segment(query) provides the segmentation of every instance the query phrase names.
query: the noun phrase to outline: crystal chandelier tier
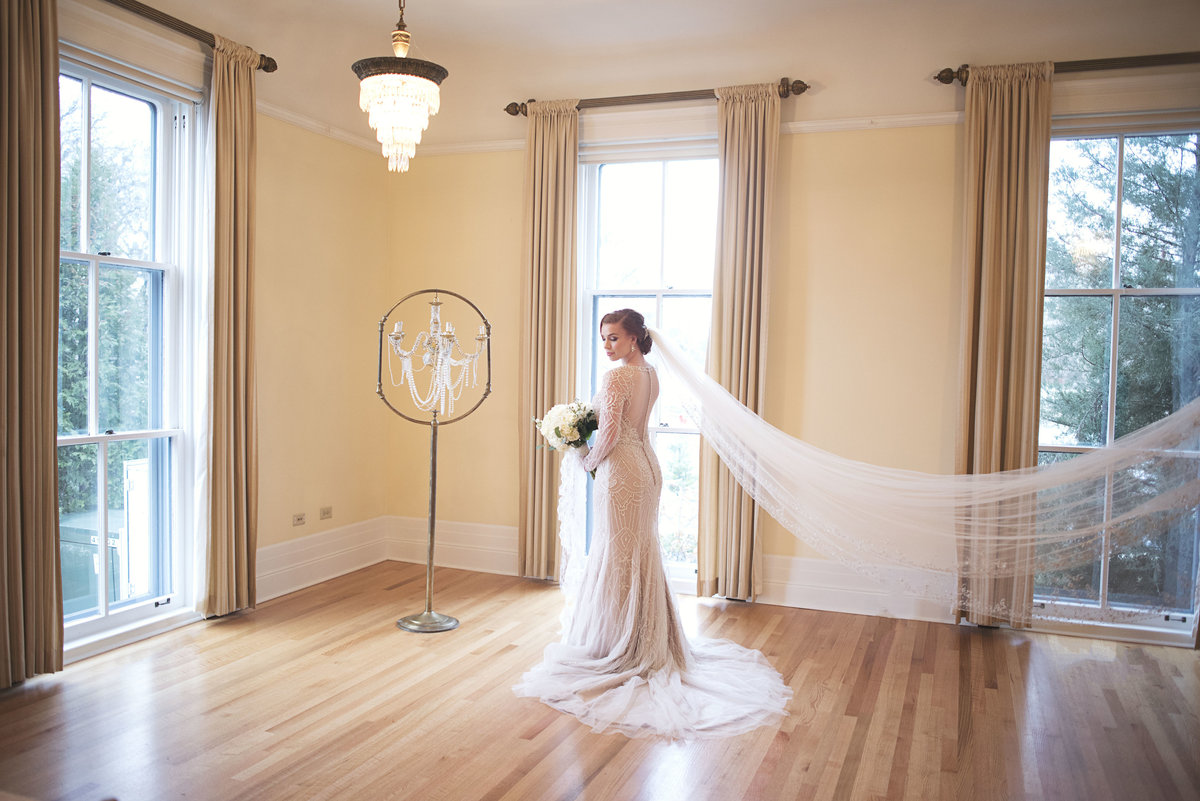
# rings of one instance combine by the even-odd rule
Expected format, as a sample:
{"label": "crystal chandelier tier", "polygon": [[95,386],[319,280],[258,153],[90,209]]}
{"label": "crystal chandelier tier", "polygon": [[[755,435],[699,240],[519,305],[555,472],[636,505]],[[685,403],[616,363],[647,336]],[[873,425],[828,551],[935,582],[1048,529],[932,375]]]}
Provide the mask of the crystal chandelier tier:
{"label": "crystal chandelier tier", "polygon": [[[393,329],[388,335],[389,357],[393,354],[400,361],[400,378],[396,380],[391,357],[388,361],[393,386],[408,385],[413,405],[425,412],[436,410],[440,415],[454,414],[456,401],[460,398],[465,388],[477,386],[477,365],[488,337],[485,325],[480,325],[473,352],[467,352],[460,343],[452,323],[441,321],[441,302],[435,290],[434,300],[429,301],[430,317],[428,332],[419,331],[410,348],[404,349],[404,320],[397,321]],[[418,388],[418,376],[426,372],[425,389]]]}
{"label": "crystal chandelier tier", "polygon": [[412,40],[404,21],[404,0],[399,0],[400,17],[392,36],[393,57],[376,57],[359,60],[351,66],[360,81],[360,108],[367,113],[370,127],[375,130],[391,172],[406,172],[431,116],[438,113],[440,105],[440,85],[449,72],[437,63],[406,57]]}

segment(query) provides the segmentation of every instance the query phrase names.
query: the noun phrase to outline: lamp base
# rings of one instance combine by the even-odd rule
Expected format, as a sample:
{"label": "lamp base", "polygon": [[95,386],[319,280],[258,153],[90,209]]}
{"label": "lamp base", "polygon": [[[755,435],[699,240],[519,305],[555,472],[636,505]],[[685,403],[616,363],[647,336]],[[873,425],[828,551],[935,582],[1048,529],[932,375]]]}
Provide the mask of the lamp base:
{"label": "lamp base", "polygon": [[409,631],[421,633],[430,633],[451,630],[458,627],[459,622],[456,618],[431,611],[426,611],[421,613],[407,616],[398,620],[396,624],[398,628]]}

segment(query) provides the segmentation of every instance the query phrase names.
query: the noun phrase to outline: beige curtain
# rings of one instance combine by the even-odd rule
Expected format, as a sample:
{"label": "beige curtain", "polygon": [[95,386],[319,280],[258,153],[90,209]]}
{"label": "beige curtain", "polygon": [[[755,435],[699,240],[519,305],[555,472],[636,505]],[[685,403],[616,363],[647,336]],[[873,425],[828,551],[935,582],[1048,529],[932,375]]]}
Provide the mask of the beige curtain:
{"label": "beige curtain", "polygon": [[[966,90],[965,205],[966,275],[964,281],[964,393],[961,406],[958,473],[984,473],[1036,465],[1051,110],[1052,62],[972,68]],[[1014,577],[962,581],[963,603],[957,614],[981,625],[1026,625],[1031,611],[1033,591],[1033,552],[1028,546],[979,546],[963,554],[964,559],[1016,565]]]}
{"label": "beige curtain", "polygon": [[[718,88],[718,131],[720,162],[719,219],[712,324],[707,367],[708,373],[745,405],[761,414],[764,397],[767,262],[780,125],[780,98],[774,84]],[[761,545],[757,532],[757,507],[706,445],[701,452],[700,491],[702,500],[698,549],[698,594],[749,600],[756,598],[761,572]]]}
{"label": "beige curtain", "polygon": [[3,419],[0,425],[0,481],[4,485],[0,497],[0,645],[4,650],[0,673],[0,689],[62,668],[63,634],[57,498],[56,401],[59,267],[59,126],[56,0],[5,0],[0,13],[0,80],[3,115],[0,124],[0,161],[5,187],[0,199],[0,293],[3,324],[0,328],[0,392],[3,398]]}
{"label": "beige curtain", "polygon": [[254,51],[217,36],[214,50],[209,137],[214,161],[213,286],[212,312],[213,328],[210,479],[211,497],[206,582],[201,611],[206,616],[218,616],[255,605],[255,579],[257,504],[257,448],[254,326],[255,126],[255,71],[260,57]]}
{"label": "beige curtain", "polygon": [[518,421],[520,482],[519,559],[522,576],[543,579],[557,579],[559,561],[557,539],[558,455],[540,445],[532,419],[541,417],[550,406],[574,399],[576,376],[575,341],[576,333],[576,199],[578,144],[578,100],[530,102],[526,157],[525,238],[521,348],[520,400]]}

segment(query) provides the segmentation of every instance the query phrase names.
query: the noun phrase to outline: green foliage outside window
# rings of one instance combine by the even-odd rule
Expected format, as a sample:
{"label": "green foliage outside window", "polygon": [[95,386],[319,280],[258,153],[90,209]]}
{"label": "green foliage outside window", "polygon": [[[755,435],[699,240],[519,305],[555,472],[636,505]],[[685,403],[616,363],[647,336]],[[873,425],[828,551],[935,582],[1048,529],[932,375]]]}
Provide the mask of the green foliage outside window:
{"label": "green foliage outside window", "polygon": [[[1160,291],[1200,288],[1200,136],[1194,133],[1054,141],[1047,248],[1041,403],[1042,463],[1071,457],[1053,449],[1057,446],[1102,446],[1116,438],[1161,419],[1200,396],[1200,293],[1166,294]],[[1124,535],[1108,551],[1107,596],[1111,602],[1189,609],[1197,559],[1197,522],[1195,513],[1190,519],[1161,522]],[[1097,554],[1096,564],[1065,570],[1044,570],[1036,576],[1037,591],[1094,600],[1100,596],[1103,554]],[[1147,495],[1156,494],[1156,476],[1137,473]],[[1117,317],[1114,357],[1113,314]]]}

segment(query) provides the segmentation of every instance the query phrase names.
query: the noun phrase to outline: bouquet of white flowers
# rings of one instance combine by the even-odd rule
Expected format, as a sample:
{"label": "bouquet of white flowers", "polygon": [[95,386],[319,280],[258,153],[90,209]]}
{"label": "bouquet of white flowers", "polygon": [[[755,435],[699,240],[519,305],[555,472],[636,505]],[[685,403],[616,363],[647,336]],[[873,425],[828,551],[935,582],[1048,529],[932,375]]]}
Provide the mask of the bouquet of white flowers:
{"label": "bouquet of white flowers", "polygon": [[579,448],[585,445],[590,437],[598,428],[598,418],[594,409],[587,403],[576,400],[569,403],[555,405],[547,411],[543,418],[534,420],[536,426],[547,442],[548,447],[553,450],[569,447]]}

